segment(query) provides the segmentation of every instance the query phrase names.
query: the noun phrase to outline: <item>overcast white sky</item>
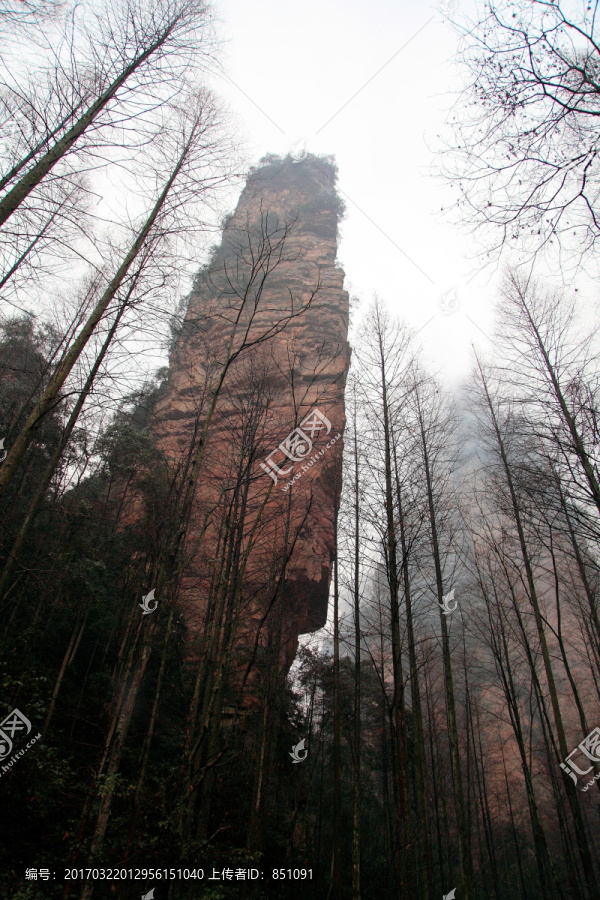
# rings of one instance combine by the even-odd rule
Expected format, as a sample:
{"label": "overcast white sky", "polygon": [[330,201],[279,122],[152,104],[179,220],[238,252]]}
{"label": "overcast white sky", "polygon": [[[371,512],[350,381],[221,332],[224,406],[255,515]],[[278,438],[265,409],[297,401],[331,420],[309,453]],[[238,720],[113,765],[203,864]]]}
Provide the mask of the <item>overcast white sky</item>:
{"label": "overcast white sky", "polygon": [[[440,208],[454,204],[454,193],[431,171],[434,144],[452,100],[451,89],[461,84],[454,61],[458,37],[439,6],[407,0],[313,0],[300,4],[263,0],[218,0],[219,32],[225,40],[223,61],[231,81],[220,79],[214,85],[232,110],[252,163],[268,152],[284,154],[303,138],[310,153],[334,154],[339,168],[339,187],[347,207],[339,253],[349,289],[367,302],[376,291],[393,310],[419,329],[428,356],[447,375],[464,374],[470,342],[492,332],[490,301],[494,293],[493,272],[473,260],[473,242],[442,217]],[[449,14],[455,17],[474,11],[472,2],[448,0]],[[439,303],[450,290],[455,290],[454,312],[444,313]]]}
{"label": "overcast white sky", "polygon": [[[441,0],[438,5],[404,0],[312,0],[299,4],[270,0],[218,0],[219,31],[225,42],[223,60],[228,75],[214,84],[233,112],[251,163],[270,152],[285,154],[303,138],[310,153],[334,154],[339,168],[339,188],[347,206],[338,256],[347,276],[347,287],[367,303],[376,291],[394,311],[419,330],[426,354],[440,374],[453,381],[467,372],[469,347],[472,340],[491,346],[485,335],[493,336],[492,302],[497,294],[498,274],[475,258],[475,242],[440,212],[456,202],[452,189],[433,173],[434,147],[462,78],[456,59],[458,37],[448,18],[474,17],[482,0]],[[441,299],[453,290],[452,312],[443,313]],[[581,281],[582,295],[593,293],[590,283]]]}

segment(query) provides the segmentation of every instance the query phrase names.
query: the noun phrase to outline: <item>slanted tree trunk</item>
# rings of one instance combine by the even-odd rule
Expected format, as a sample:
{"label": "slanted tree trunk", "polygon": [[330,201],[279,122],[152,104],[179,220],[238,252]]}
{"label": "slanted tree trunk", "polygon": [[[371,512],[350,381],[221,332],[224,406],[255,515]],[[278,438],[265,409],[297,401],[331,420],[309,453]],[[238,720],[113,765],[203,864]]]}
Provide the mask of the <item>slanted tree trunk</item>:
{"label": "slanted tree trunk", "polygon": [[[148,46],[144,46],[143,38],[140,34],[137,54],[101,92],[96,98],[74,121],[71,127],[62,135],[55,140],[33,165],[14,185],[0,201],[0,228],[4,224],[27,198],[32,191],[50,174],[55,165],[69,153],[77,142],[93,124],[116,96],[122,86],[151,58],[167,44],[185,12],[182,6],[170,19],[165,22],[165,26],[155,37]],[[63,129],[59,126],[45,138],[41,145],[31,151],[6,176],[5,182],[13,180],[26,165]],[[132,10],[132,21],[136,20]]]}
{"label": "slanted tree trunk", "polygon": [[[107,763],[96,822],[89,849],[88,862],[92,865],[98,860],[108,825],[116,784],[116,778],[123,748],[129,729],[136,699],[141,682],[151,656],[151,642],[155,626],[152,624],[147,627],[147,634],[143,636],[139,655],[130,677],[126,681],[119,710],[115,717],[114,737],[106,754]],[[81,893],[81,900],[91,900],[94,886],[92,881],[85,881]]]}
{"label": "slanted tree trunk", "polygon": [[28,510],[13,544],[0,578],[0,601],[7,588],[9,579],[39,505],[49,486],[58,464],[67,445],[85,402],[91,391],[97,374],[109,348],[131,295],[135,289],[136,279],[132,284],[123,303],[120,307],[99,353],[87,377],[59,441],[48,463],[41,481],[29,505]]}
{"label": "slanted tree trunk", "polygon": [[121,288],[132,266],[146,245],[155,224],[174,186],[195,141],[200,124],[197,120],[156,202],[111,280],[85,323],[58,364],[46,388],[36,403],[27,421],[15,439],[0,470],[0,497],[3,494],[16,472],[20,462],[39,428],[43,418],[59,401],[61,389],[110,304]]}
{"label": "slanted tree trunk", "polygon": [[45,720],[41,732],[43,740],[46,734],[53,716],[56,702],[65,673],[68,666],[72,661],[86,626],[90,608],[88,605],[81,621],[79,617],[78,618],[72,632],[68,646],[65,652],[55,684]]}

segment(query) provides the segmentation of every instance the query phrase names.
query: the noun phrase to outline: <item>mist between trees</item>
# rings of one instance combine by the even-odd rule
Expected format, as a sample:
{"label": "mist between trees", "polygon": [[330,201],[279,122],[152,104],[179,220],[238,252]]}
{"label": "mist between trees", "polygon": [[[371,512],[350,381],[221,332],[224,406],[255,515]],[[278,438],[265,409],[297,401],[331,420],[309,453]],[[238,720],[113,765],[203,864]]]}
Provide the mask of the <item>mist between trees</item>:
{"label": "mist between trees", "polygon": [[[378,885],[384,896],[438,896],[456,886],[458,897],[595,896],[598,823],[597,803],[584,803],[586,778],[574,785],[559,765],[597,725],[598,708],[597,521],[596,418],[598,362],[568,300],[512,275],[506,279],[495,350],[503,365],[475,357],[471,383],[455,393],[448,390],[419,364],[420,349],[407,328],[391,320],[377,301],[355,341],[354,379],[347,394],[346,464],[339,538],[339,589],[351,604],[340,627],[341,660],[324,674],[311,674],[318,658],[308,649],[298,668],[320,702],[313,741],[336,743],[335,718],[341,717],[342,801],[346,813],[332,822],[340,896],[350,896],[343,883],[351,868],[364,896],[382,857],[387,878]],[[363,800],[352,846],[350,822],[352,784]],[[319,789],[331,791],[325,769],[321,770]],[[360,720],[360,738],[349,729]]]}
{"label": "mist between trees", "polygon": [[[237,152],[220,105],[203,86],[202,71],[216,59],[210,12],[201,0],[111,0],[78,8],[29,2],[0,8],[0,33],[6,37],[0,94],[3,164],[0,203],[0,381],[1,497],[0,643],[2,716],[18,707],[42,734],[20,764],[0,779],[4,810],[0,848],[0,891],[13,899],[108,896],[106,884],[63,879],[63,867],[309,870],[312,876],[296,880],[119,882],[117,896],[130,899],[153,886],[160,898],[434,898],[558,900],[599,897],[600,781],[584,791],[600,762],[593,735],[600,726],[600,458],[600,373],[593,329],[582,322],[571,297],[513,269],[504,279],[493,355],[474,350],[470,382],[452,390],[426,369],[417,339],[376,300],[356,330],[346,398],[343,464],[328,462],[324,510],[307,477],[282,494],[260,464],[315,405],[326,410],[346,376],[344,342],[316,341],[310,378],[298,377],[306,351],[300,330],[309,316],[318,316],[328,272],[300,285],[295,277],[302,212],[286,221],[261,205],[259,216],[224,220],[223,242],[197,272],[220,196],[236,175]],[[312,515],[333,519],[335,545],[328,624],[305,622],[319,637],[296,648],[287,580]],[[170,326],[169,366],[126,395],[124,384],[140,377],[134,349],[157,345]],[[165,438],[169,396],[176,380],[184,438]],[[27,866],[56,868],[52,883],[24,880]],[[272,411],[289,396],[289,425],[281,432]],[[13,65],[17,39],[27,47],[27,65]],[[335,222],[343,210],[332,188],[328,207]],[[286,336],[286,365],[273,348]],[[97,197],[113,184],[113,206]],[[190,271],[196,273],[189,296],[182,288]],[[289,761],[301,740],[309,752]]]}

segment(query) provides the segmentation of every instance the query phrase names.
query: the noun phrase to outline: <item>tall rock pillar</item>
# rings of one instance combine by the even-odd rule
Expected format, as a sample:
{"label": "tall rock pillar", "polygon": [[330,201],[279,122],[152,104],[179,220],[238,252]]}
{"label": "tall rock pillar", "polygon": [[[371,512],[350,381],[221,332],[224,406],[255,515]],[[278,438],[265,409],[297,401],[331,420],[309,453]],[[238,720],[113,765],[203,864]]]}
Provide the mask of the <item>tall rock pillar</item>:
{"label": "tall rock pillar", "polygon": [[225,221],[222,242],[195,281],[184,322],[172,349],[168,378],[157,406],[159,441],[173,467],[183,471],[217,396],[206,439],[184,551],[185,565],[178,599],[192,633],[202,635],[220,615],[242,665],[278,624],[284,666],[292,664],[300,634],[316,631],[325,624],[334,546],[334,521],[339,503],[344,424],[344,389],[350,358],[348,341],[348,294],[343,288],[344,272],[335,264],[341,203],[334,189],[335,168],[330,159],[309,156],[301,162],[269,156],[251,172],[233,215]]}

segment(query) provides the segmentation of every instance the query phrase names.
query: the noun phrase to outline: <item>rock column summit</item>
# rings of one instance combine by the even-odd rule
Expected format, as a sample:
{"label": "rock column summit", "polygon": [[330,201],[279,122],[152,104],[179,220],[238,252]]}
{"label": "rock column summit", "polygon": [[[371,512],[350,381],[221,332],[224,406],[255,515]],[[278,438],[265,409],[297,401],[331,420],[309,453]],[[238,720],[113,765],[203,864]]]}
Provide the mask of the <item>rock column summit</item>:
{"label": "rock column summit", "polygon": [[350,359],[348,340],[349,297],[343,286],[344,272],[336,263],[338,227],[343,206],[335,190],[336,169],[331,158],[309,156],[301,162],[269,155],[250,174],[234,213],[224,221],[222,241],[195,280],[183,324],[173,343],[167,380],[156,408],[159,441],[173,467],[185,467],[192,441],[197,443],[217,391],[217,402],[208,429],[184,551],[186,563],[179,599],[191,633],[201,634],[214,610],[217,587],[229,578],[229,612],[238,650],[262,643],[277,624],[285,667],[293,662],[300,634],[317,631],[325,624],[334,548],[334,529],[341,489],[341,464],[345,421],[344,390]]}

